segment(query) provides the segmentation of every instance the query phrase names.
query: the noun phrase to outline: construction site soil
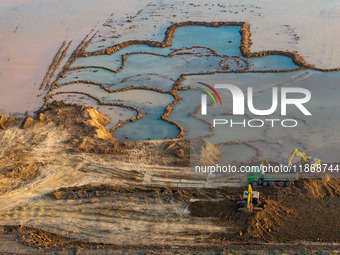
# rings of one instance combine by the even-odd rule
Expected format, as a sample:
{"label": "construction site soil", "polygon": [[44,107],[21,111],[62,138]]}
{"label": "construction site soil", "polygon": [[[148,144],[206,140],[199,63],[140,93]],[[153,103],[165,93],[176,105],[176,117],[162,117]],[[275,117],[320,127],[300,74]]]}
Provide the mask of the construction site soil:
{"label": "construction site soil", "polygon": [[[166,249],[182,251],[189,249],[197,250],[254,249],[303,249],[339,251],[340,229],[339,213],[340,209],[340,180],[336,178],[310,179],[300,179],[291,186],[283,188],[274,186],[255,188],[260,192],[263,210],[256,213],[240,213],[237,209],[237,203],[246,187],[221,187],[207,188],[199,185],[191,186],[189,162],[190,156],[189,140],[183,139],[131,142],[118,142],[105,128],[109,120],[93,108],[54,102],[34,118],[18,119],[1,117],[0,146],[1,183],[0,198],[0,216],[2,223],[0,230],[0,242],[2,247],[27,247],[26,253],[36,253],[54,250],[76,252],[97,249],[132,249],[145,254],[156,248],[155,254],[170,254]],[[82,226],[82,230],[73,231],[65,220],[72,211],[76,211],[81,215],[78,224]],[[97,226],[91,225],[85,216],[103,226],[108,223],[108,229],[103,228],[102,233],[94,232]],[[32,209],[43,208],[50,211],[46,215],[26,213]],[[185,180],[186,185],[178,185]],[[19,219],[14,216],[21,215]]]}

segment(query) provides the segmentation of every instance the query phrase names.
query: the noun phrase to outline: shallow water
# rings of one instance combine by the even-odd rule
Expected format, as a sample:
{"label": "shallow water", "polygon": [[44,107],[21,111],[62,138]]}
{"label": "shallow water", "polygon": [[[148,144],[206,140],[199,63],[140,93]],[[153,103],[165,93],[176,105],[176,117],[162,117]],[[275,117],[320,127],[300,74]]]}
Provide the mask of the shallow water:
{"label": "shallow water", "polygon": [[99,68],[85,68],[87,69],[82,69],[74,70],[67,72],[65,78],[60,79],[58,83],[63,84],[78,81],[87,81],[98,82],[108,86],[112,84],[116,75],[112,72]]}
{"label": "shallow water", "polygon": [[241,56],[241,53],[239,47],[241,41],[240,28],[239,26],[228,26],[216,28],[217,27],[193,26],[186,26],[178,28],[175,32],[173,41],[172,46],[174,48],[179,48],[197,46],[201,46],[210,48],[214,49],[217,53],[221,55],[234,56]]}
{"label": "shallow water", "polygon": [[137,89],[120,92],[113,93],[109,93],[100,87],[95,85],[86,84],[78,83],[80,84],[75,84],[64,86],[60,88],[53,90],[53,94],[60,92],[78,92],[87,93],[105,102],[110,103],[123,103],[134,106],[138,107],[147,108],[156,108],[166,106],[171,103],[175,99],[170,95],[148,90],[141,90]]}
{"label": "shallow water", "polygon": [[[122,140],[130,140],[134,141],[138,140],[155,139],[162,139],[165,137],[170,138],[175,137],[178,133],[177,127],[167,122],[160,119],[167,105],[169,105],[174,99],[172,95],[166,94],[148,90],[139,90],[137,89],[114,93],[109,93],[98,86],[85,84],[74,84],[59,88],[53,91],[54,95],[60,92],[67,93],[86,93],[106,103],[122,103],[131,106],[137,107],[143,113],[143,118],[134,122],[124,124],[124,128],[121,128],[114,132],[114,136]],[[103,111],[98,110],[110,117],[111,115],[116,116],[113,119],[107,128],[112,128],[114,123],[125,120],[130,119],[132,114],[129,112],[120,112],[120,117],[117,118],[115,108],[114,106],[101,106],[106,109]],[[133,117],[137,116],[134,110],[135,113]]]}
{"label": "shallow water", "polygon": [[116,90],[124,88],[133,86],[137,87],[141,87],[144,86],[150,88],[156,88],[161,89],[165,91],[168,91],[172,89],[175,82],[175,80],[171,78],[169,78],[163,75],[155,74],[144,74],[142,75],[137,75],[129,77],[128,77],[123,81],[119,83],[115,84],[110,87],[111,90]]}
{"label": "shallow water", "polygon": [[228,145],[220,146],[219,148],[222,152],[223,157],[222,155],[220,162],[222,164],[229,163],[244,162],[251,161],[256,155],[256,153],[254,149],[245,144],[238,144],[236,145]]}
{"label": "shallow water", "polygon": [[177,94],[183,99],[175,105],[169,119],[178,123],[184,128],[185,132],[185,138],[197,138],[203,136],[210,135],[211,131],[208,124],[194,117],[190,116],[190,112],[191,114],[199,104],[191,105],[190,95],[194,93],[200,95],[202,91],[181,91]]}
{"label": "shallow water", "polygon": [[157,117],[148,115],[142,119],[135,122],[131,122],[124,124],[124,128],[120,128],[114,131],[114,137],[120,140],[125,141],[153,140],[165,139],[174,137],[178,134],[178,130],[175,126],[168,123],[164,121],[160,121]]}
{"label": "shallow water", "polygon": [[[288,128],[277,125],[273,128],[268,126],[260,128],[243,127],[243,125],[234,125],[234,128],[229,125],[219,125],[214,129],[212,137],[208,138],[209,142],[217,143],[233,141],[256,141],[265,140],[265,142],[257,142],[261,151],[266,151],[266,157],[273,160],[281,160],[275,158],[279,152],[287,156],[296,146],[304,148],[308,154],[319,157],[326,161],[336,160],[339,153],[337,149],[340,145],[340,135],[338,131],[340,124],[340,115],[338,109],[338,97],[340,90],[338,83],[340,76],[340,72],[328,73],[307,70],[293,73],[259,74],[252,73],[244,74],[222,74],[210,76],[210,84],[223,83],[235,84],[245,92],[247,87],[254,87],[254,104],[257,109],[268,109],[271,105],[271,87],[301,87],[310,90],[312,94],[312,99],[304,105],[312,114],[312,116],[304,116],[295,106],[288,106],[287,111],[288,116],[281,116],[279,108],[270,118],[285,119],[296,119],[298,122],[298,126],[294,128]],[[250,118],[266,120],[267,116],[253,116],[248,110],[249,117],[239,117],[224,114],[232,111],[232,99],[230,94],[221,92],[220,94],[224,103],[223,107],[208,107],[208,117],[204,117],[208,122],[212,122],[212,118],[221,119],[232,119],[239,122],[246,118],[246,122]],[[192,77],[190,83],[195,84],[201,77]],[[274,144],[276,148],[272,153],[268,152],[268,147]],[[198,116],[202,117],[199,112]]]}
{"label": "shallow water", "polygon": [[[164,76],[170,79],[178,79],[181,74],[200,73],[220,71],[223,71],[223,64],[221,67],[220,63],[222,60],[226,60],[225,65],[229,64],[229,71],[240,69],[244,69],[246,65],[242,64],[238,65],[237,60],[232,58],[224,58],[219,56],[209,55],[203,55],[195,53],[183,55],[176,55],[169,57],[143,53],[136,53],[127,57],[126,63],[124,68],[121,72],[117,73],[98,68],[88,68],[73,70],[67,73],[65,78],[61,79],[59,82],[61,84],[79,80],[85,80],[97,82],[107,85],[112,84],[117,84],[129,77],[139,75],[146,75],[152,73]],[[102,65],[104,67],[108,67],[103,65]]]}
{"label": "shallow water", "polygon": [[[145,45],[133,45],[126,47],[111,55],[102,55],[79,58],[73,63],[71,67],[80,66],[100,66],[116,70],[122,67],[121,59],[123,55],[128,53],[133,55],[128,55],[125,68],[120,74],[113,74],[109,71],[98,69],[83,69],[69,72],[65,78],[60,80],[60,83],[66,83],[75,80],[88,80],[108,84],[118,83],[125,78],[139,74],[146,74],[153,73],[170,77],[168,78],[177,79],[181,73],[193,73],[217,71],[221,70],[219,63],[223,58],[214,56],[210,50],[207,52],[206,48],[211,48],[221,55],[230,56],[240,56],[239,44],[241,40],[239,32],[240,26],[229,26],[217,28],[200,26],[186,26],[178,28],[175,32],[171,47],[166,48],[152,47]],[[177,55],[167,58],[163,57],[168,55],[175,50],[188,48],[197,46],[204,47],[201,49],[193,49],[190,55]],[[230,63],[231,70],[235,70],[234,63]],[[203,51],[206,56],[196,55]],[[151,54],[159,54],[164,56],[157,56]]]}
{"label": "shallow water", "polygon": [[291,58],[285,56],[269,55],[269,56],[250,58],[245,58],[251,65],[249,69],[250,70],[287,70],[299,68],[299,66],[296,66],[293,62]]}
{"label": "shallow water", "polygon": [[[260,149],[262,159],[281,160],[277,158],[289,154],[293,148],[300,147],[308,153],[328,161],[335,160],[339,152],[333,148],[340,146],[340,137],[337,131],[339,125],[340,117],[337,110],[339,90],[337,83],[340,77],[339,72],[331,73],[325,73],[308,70],[288,73],[222,73],[205,75],[201,73],[232,71],[244,69],[246,65],[240,59],[238,63],[235,58],[227,58],[223,66],[220,62],[226,58],[214,54],[207,47],[211,48],[221,55],[239,56],[240,27],[209,28],[200,26],[180,27],[175,33],[172,46],[165,48],[156,48],[143,45],[129,46],[110,56],[98,56],[78,59],[73,66],[84,65],[102,66],[107,68],[118,69],[121,65],[120,59],[122,54],[129,53],[124,68],[118,73],[111,72],[100,68],[87,68],[69,72],[59,83],[73,82],[79,80],[86,80],[101,83],[114,90],[132,86],[136,86],[137,90],[133,90],[111,94],[105,91],[98,86],[83,84],[74,84],[62,87],[52,92],[85,92],[105,102],[120,102],[137,107],[143,112],[144,118],[133,123],[127,123],[114,132],[114,136],[123,140],[138,140],[172,138],[178,134],[177,128],[167,122],[159,120],[166,106],[174,100],[171,95],[138,89],[142,86],[158,88],[168,91],[172,89],[175,82],[182,74],[196,74],[192,76],[187,76],[180,86],[188,88],[199,87],[197,82],[204,82],[211,85],[219,83],[235,84],[246,93],[247,87],[254,87],[254,104],[257,109],[268,109],[271,105],[271,92],[273,87],[303,87],[312,91],[312,100],[305,105],[312,113],[313,117],[305,116],[298,110],[288,106],[288,114],[285,118],[297,119],[299,125],[295,128],[269,127],[268,122],[263,128],[240,127],[232,128],[220,125],[211,131],[212,116],[223,119],[232,118],[236,121],[249,120],[254,118],[264,120],[269,117],[260,117],[252,115],[246,108],[247,116],[243,117],[229,115],[232,111],[232,98],[229,92],[219,91],[224,102],[223,107],[214,106],[208,107],[208,116],[201,116],[199,112],[195,118],[189,116],[200,103],[199,97],[203,93],[199,90],[179,91],[178,95],[183,99],[174,108],[169,118],[184,127],[186,138],[206,137],[208,141],[217,144],[233,141],[248,142]],[[285,70],[298,68],[289,57],[282,56],[267,56],[246,59],[250,64],[249,70]],[[239,146],[237,150],[240,154],[248,155],[249,146]],[[270,118],[282,118],[278,109]],[[176,49],[181,49],[167,57],[166,56]],[[189,48],[197,45],[202,48]],[[165,55],[160,56],[149,53],[155,53]],[[225,69],[227,64],[229,69]]]}

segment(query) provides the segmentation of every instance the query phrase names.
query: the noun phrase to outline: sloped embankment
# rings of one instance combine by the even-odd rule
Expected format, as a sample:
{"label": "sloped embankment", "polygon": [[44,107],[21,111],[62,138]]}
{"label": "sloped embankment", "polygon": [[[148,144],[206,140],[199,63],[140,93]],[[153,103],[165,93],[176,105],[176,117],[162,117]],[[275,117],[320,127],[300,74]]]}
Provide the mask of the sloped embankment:
{"label": "sloped embankment", "polygon": [[269,194],[267,190],[265,195],[266,199],[263,211],[257,213],[251,221],[247,230],[247,237],[253,239],[261,239],[267,241],[294,241],[299,240],[323,242],[339,242],[340,238],[339,234],[340,220],[339,222],[340,200],[340,179],[336,178],[330,179],[306,179],[300,180],[293,186],[287,189],[276,189],[273,194]]}

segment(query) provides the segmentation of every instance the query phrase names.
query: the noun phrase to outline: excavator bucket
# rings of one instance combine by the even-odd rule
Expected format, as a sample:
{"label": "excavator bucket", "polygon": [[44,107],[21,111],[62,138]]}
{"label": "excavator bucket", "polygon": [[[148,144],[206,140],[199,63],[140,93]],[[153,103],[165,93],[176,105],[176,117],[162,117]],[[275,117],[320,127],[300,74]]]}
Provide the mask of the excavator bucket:
{"label": "excavator bucket", "polygon": [[264,210],[260,207],[256,207],[250,206],[252,207],[243,207],[238,209],[239,212],[247,213],[251,213],[255,212],[255,213],[259,211],[260,211]]}
{"label": "excavator bucket", "polygon": [[239,208],[238,210],[239,212],[248,213],[252,213],[253,212],[253,208],[242,207],[244,208]]}

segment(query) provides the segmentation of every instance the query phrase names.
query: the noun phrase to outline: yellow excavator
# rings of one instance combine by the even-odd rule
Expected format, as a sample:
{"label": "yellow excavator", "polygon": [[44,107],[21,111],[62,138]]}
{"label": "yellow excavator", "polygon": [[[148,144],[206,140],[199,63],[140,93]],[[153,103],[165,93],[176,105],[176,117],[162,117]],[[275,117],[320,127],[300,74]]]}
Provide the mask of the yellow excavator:
{"label": "yellow excavator", "polygon": [[299,160],[298,165],[305,165],[307,164],[315,168],[319,165],[321,165],[321,161],[319,158],[315,158],[310,156],[307,156],[305,152],[300,150],[299,148],[295,148],[295,150],[291,154],[288,159],[282,159],[283,164],[288,166],[289,168],[292,164],[292,162],[295,157],[300,157],[300,162]]}
{"label": "yellow excavator", "polygon": [[254,191],[253,192],[252,187],[249,183],[248,187],[248,191],[244,191],[243,196],[243,200],[238,202],[237,204],[239,207],[238,211],[241,212],[246,212],[250,213],[254,211],[259,211],[263,209],[260,207],[259,207],[261,203],[259,199],[259,195],[260,195],[258,191]]}

